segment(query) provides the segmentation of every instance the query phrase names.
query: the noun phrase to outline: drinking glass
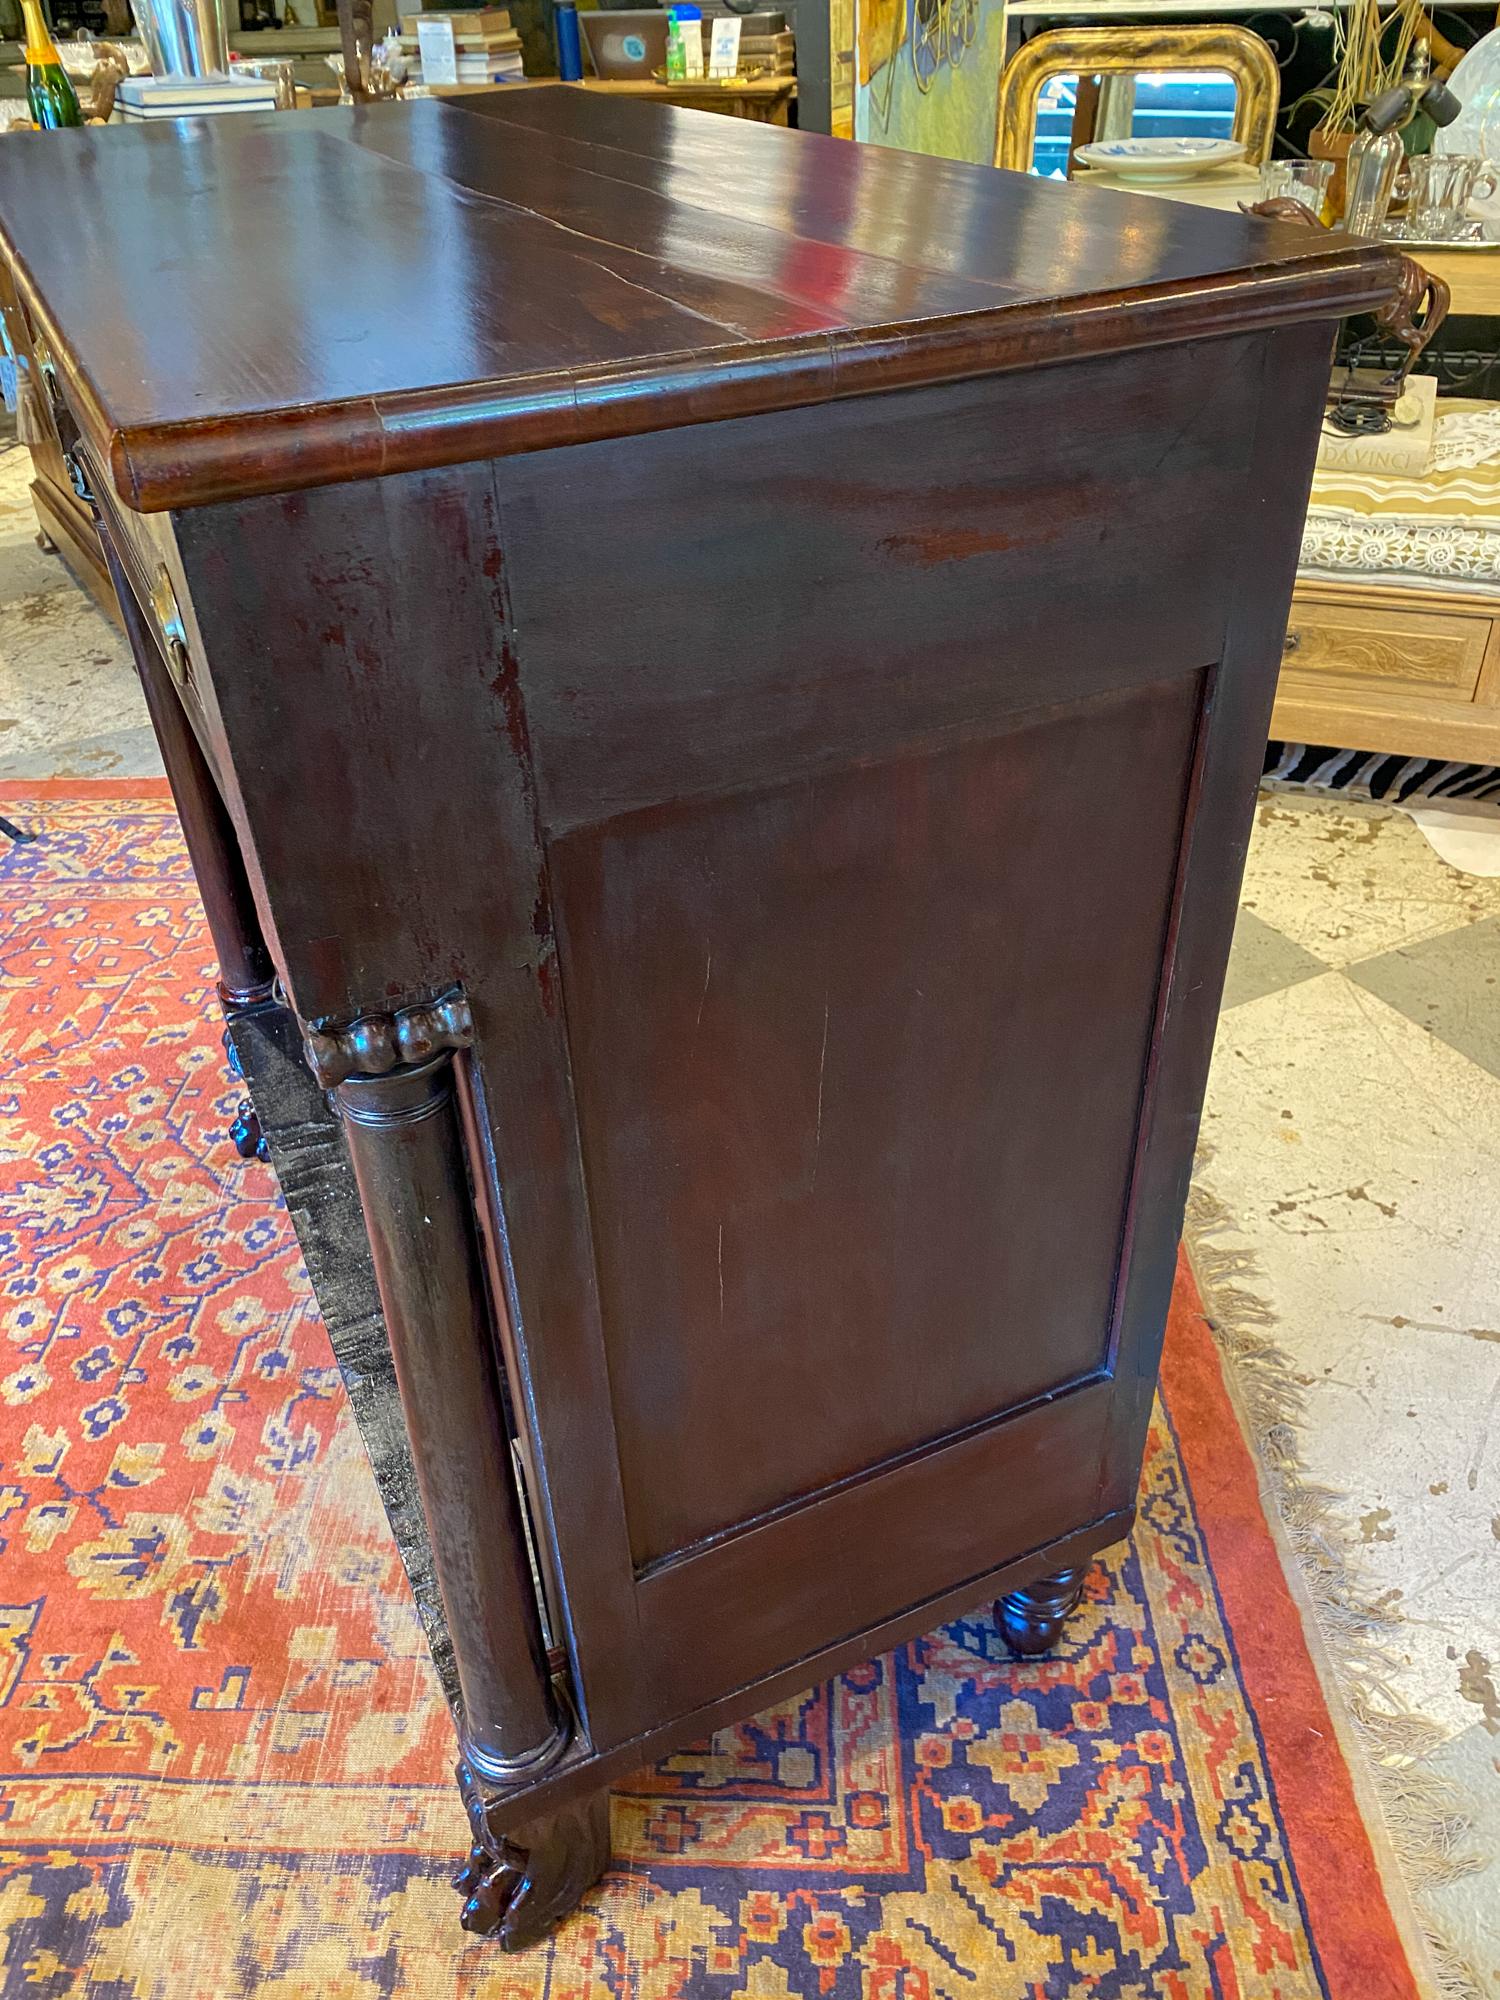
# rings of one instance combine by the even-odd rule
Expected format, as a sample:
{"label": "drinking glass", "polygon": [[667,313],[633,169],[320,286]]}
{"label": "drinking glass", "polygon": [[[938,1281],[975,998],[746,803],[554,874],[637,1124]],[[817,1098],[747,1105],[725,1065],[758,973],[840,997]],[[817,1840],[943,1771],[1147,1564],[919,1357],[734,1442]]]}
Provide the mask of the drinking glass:
{"label": "drinking glass", "polygon": [[1298,200],[1315,215],[1322,216],[1334,167],[1332,160],[1269,160],[1260,167],[1259,200],[1289,197]]}

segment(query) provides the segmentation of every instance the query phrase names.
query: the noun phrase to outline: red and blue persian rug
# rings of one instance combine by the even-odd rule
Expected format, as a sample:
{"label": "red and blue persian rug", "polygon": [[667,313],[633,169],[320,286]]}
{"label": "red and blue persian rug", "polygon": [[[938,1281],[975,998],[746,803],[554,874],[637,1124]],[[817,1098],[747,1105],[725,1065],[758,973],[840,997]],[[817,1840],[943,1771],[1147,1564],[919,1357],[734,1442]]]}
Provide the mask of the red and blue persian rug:
{"label": "red and blue persian rug", "polygon": [[614,1797],[615,1867],[579,1913],[545,1944],[513,1960],[460,1932],[449,1874],[464,1843],[450,1721],[272,1173],[236,1158],[223,1137],[238,1095],[220,1053],[210,954],[174,818],[159,787],[7,786],[2,810],[40,836],[0,854],[0,1992],[28,2000],[374,2000],[386,1995],[562,2000],[1409,2000],[1422,1990],[1260,1501],[1255,1474],[1187,1274],[1179,1284],[1134,1539],[1099,1562],[1056,1658],[1017,1664],[980,1612],[642,1773]]}

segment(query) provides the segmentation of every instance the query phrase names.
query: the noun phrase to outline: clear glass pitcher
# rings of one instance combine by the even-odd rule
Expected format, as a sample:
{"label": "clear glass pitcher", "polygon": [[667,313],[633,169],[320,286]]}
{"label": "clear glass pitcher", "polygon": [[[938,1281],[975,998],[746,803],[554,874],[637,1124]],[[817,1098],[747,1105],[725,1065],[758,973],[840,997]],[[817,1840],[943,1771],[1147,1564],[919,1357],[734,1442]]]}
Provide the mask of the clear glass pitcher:
{"label": "clear glass pitcher", "polygon": [[1428,154],[1410,158],[1405,169],[1404,188],[1409,200],[1403,235],[1412,241],[1461,241],[1478,233],[1482,227],[1468,216],[1470,199],[1490,197],[1500,184],[1496,174],[1483,160],[1473,156]]}

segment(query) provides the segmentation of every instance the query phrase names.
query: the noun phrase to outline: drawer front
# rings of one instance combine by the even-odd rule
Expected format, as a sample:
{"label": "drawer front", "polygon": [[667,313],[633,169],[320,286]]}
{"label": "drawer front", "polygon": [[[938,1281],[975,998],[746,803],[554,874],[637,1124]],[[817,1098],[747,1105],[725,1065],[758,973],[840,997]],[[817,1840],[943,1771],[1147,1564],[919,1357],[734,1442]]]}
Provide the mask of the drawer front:
{"label": "drawer front", "polygon": [[107,536],[165,660],[174,688],[192,713],[201,713],[198,670],[195,659],[196,633],[183,616],[182,605],[186,594],[168,516],[143,516],[125,507],[115,494],[105,470],[91,449],[80,442],[75,449],[85,472],[102,525],[101,533]]}
{"label": "drawer front", "polygon": [[1473,699],[1491,630],[1491,621],[1481,616],[1437,613],[1394,606],[1390,610],[1295,600],[1284,648],[1284,669],[1287,673],[1402,688],[1411,693],[1439,693],[1465,700]]}

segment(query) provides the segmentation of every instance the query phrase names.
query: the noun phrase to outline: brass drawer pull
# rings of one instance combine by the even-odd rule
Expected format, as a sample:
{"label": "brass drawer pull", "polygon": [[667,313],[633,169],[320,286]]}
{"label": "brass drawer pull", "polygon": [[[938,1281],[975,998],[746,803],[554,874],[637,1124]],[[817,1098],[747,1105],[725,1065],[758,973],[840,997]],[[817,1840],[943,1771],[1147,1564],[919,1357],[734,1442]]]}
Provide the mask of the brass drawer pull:
{"label": "brass drawer pull", "polygon": [[192,679],[192,671],[184,627],[169,573],[164,565],[159,565],[151,592],[151,604],[173,681],[180,690],[185,690]]}
{"label": "brass drawer pull", "polygon": [[1295,653],[1300,649],[1302,642],[1302,634],[1298,631],[1293,629],[1288,631],[1284,639],[1283,650],[1284,655]]}

